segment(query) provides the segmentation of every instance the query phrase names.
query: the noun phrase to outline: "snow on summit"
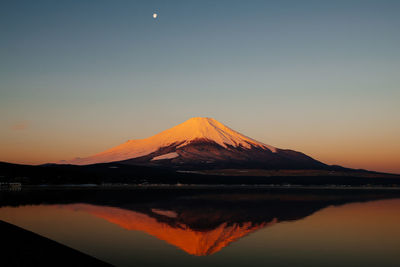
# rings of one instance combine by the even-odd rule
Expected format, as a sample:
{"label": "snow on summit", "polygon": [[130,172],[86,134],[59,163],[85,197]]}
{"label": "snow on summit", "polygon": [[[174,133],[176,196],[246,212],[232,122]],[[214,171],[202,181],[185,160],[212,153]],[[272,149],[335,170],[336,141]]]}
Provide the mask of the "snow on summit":
{"label": "snow on summit", "polygon": [[267,149],[276,153],[276,148],[262,143],[252,139],[237,132],[224,125],[213,118],[196,117],[188,120],[183,123],[148,138],[143,139],[131,140],[105,151],[86,158],[77,158],[66,163],[82,165],[118,161],[140,157],[153,153],[161,148],[173,145],[177,145],[177,149],[185,146],[196,140],[206,140],[214,142],[227,149],[230,147],[241,147],[249,149],[252,147],[258,147],[263,149]]}

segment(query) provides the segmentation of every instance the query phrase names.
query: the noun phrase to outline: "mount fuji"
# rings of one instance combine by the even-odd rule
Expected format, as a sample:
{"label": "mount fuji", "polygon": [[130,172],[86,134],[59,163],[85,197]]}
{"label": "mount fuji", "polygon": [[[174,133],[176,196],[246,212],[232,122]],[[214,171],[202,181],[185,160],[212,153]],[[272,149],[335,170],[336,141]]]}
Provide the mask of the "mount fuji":
{"label": "mount fuji", "polygon": [[84,158],[76,158],[72,160],[58,162],[63,164],[86,165],[101,163],[119,163],[131,165],[154,166],[185,170],[224,169],[228,168],[235,169],[326,169],[330,167],[300,152],[287,149],[281,149],[255,140],[235,131],[216,120],[211,118],[196,117],[188,120],[183,123],[148,138],[129,141],[100,153]]}
{"label": "mount fuji", "polygon": [[327,165],[303,153],[287,149],[281,149],[255,140],[235,131],[214,119],[197,117],[190,119],[183,123],[148,138],[129,141],[100,153],[88,157],[39,165],[26,165],[0,162],[0,178],[5,181],[32,184],[124,184],[155,185],[161,184],[196,185],[289,185],[293,184],[306,186],[313,185],[395,186],[400,186],[400,175],[381,173],[359,169],[352,169],[334,165]]}

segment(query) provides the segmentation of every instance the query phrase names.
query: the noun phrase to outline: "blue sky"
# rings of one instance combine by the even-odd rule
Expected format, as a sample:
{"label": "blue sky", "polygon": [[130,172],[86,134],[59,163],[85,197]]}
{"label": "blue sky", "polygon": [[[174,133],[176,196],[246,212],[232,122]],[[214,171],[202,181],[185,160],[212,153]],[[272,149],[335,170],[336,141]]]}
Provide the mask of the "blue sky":
{"label": "blue sky", "polygon": [[[399,172],[400,144],[400,1],[221,1],[2,1],[0,11],[0,121],[2,129],[0,135],[0,160],[17,162],[38,163],[92,154],[129,139],[144,138],[180,123],[193,116],[205,116],[212,117],[249,136],[274,146],[299,150],[328,163],[356,167]],[[154,12],[160,14],[156,20],[151,17]]]}

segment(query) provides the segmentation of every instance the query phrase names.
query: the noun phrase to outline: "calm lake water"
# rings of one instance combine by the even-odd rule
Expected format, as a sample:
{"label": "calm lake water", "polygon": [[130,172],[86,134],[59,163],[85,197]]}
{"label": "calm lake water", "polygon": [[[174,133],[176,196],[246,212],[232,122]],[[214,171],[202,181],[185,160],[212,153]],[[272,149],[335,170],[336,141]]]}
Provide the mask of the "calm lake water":
{"label": "calm lake water", "polygon": [[0,192],[0,219],[41,235],[117,266],[400,266],[400,193],[394,191],[261,189],[233,190],[209,189],[154,189],[72,189],[24,190],[20,192]]}

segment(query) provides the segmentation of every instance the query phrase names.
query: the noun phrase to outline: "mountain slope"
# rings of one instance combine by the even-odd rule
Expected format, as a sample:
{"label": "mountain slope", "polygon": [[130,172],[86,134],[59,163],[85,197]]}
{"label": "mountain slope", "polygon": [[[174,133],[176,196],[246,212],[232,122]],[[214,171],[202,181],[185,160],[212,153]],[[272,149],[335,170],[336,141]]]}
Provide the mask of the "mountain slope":
{"label": "mountain slope", "polygon": [[59,162],[80,165],[110,162],[119,162],[127,164],[170,167],[188,169],[227,168],[253,168],[276,169],[320,169],[326,168],[325,164],[321,163],[302,153],[290,150],[281,149],[259,142],[233,130],[212,118],[206,118],[196,117],[174,127],[146,139],[132,140],[105,151],[86,158],[77,158],[73,160]]}
{"label": "mountain slope", "polygon": [[224,148],[233,147],[240,147],[249,148],[252,146],[267,149],[275,153],[276,148],[254,140],[239,133],[229,128],[212,118],[205,118],[198,117],[192,118],[181,124],[146,139],[130,140],[122,144],[105,151],[86,158],[78,158],[62,163],[67,163],[81,165],[118,161],[144,156],[157,151],[162,148],[175,145],[178,149],[198,140],[209,140],[214,142]]}

